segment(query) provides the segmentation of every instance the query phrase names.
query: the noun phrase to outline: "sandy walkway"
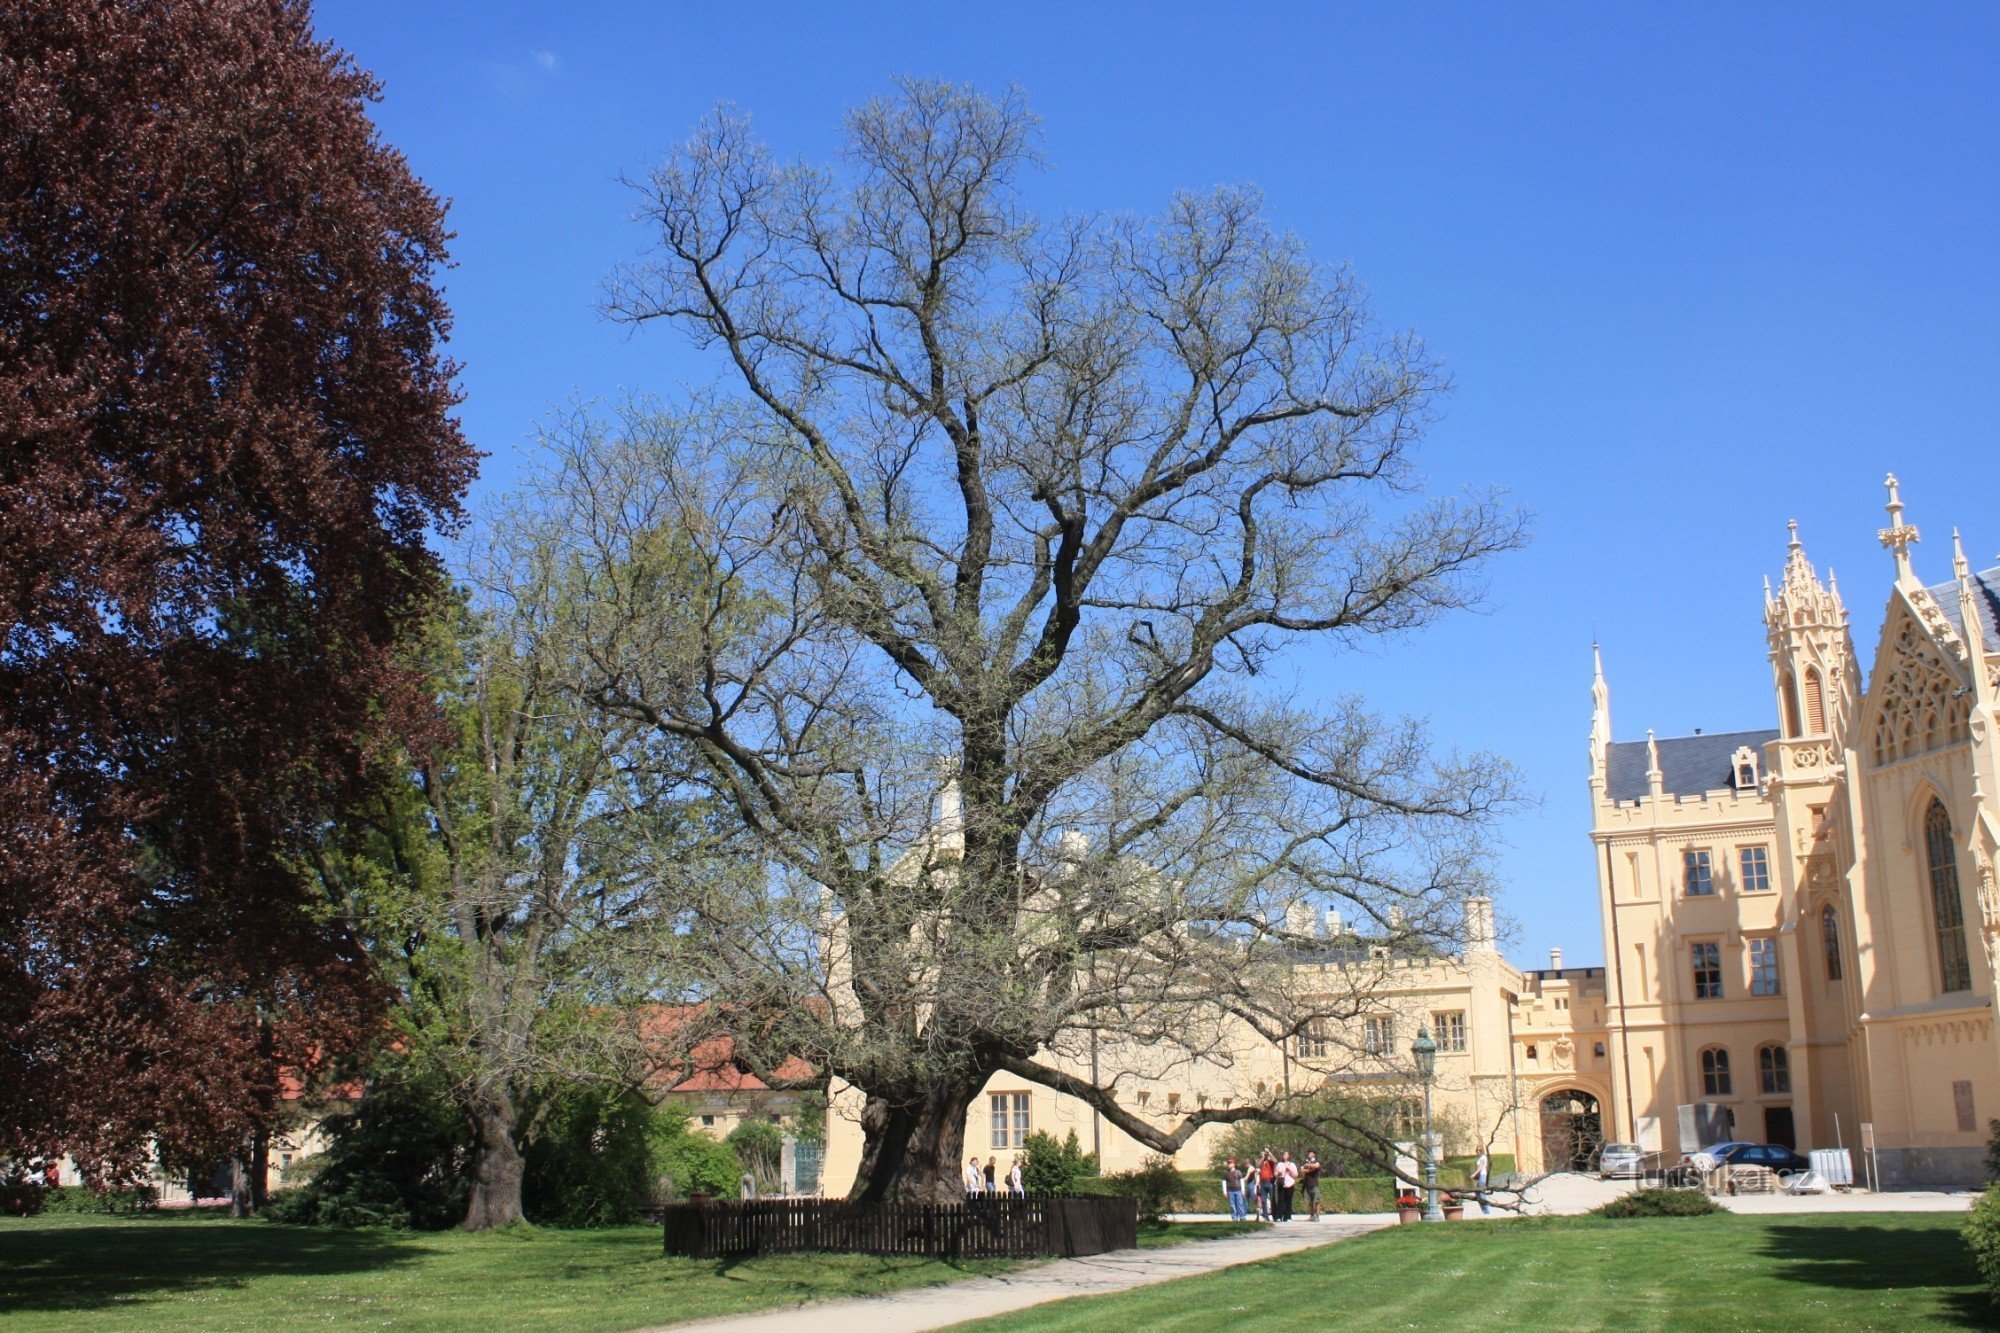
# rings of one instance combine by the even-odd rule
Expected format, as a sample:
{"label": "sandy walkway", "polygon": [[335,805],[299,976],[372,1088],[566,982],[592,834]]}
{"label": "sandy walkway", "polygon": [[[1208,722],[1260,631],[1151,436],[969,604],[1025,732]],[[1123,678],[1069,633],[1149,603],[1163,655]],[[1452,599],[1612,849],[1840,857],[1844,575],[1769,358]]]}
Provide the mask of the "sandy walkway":
{"label": "sandy walkway", "polygon": [[825,1302],[757,1314],[671,1326],[675,1330],[740,1330],[744,1333],[826,1333],[830,1330],[860,1330],[866,1333],[917,1333],[1076,1296],[1105,1294],[1196,1275],[1352,1238],[1397,1222],[1394,1214],[1332,1216],[1317,1224],[1296,1221],[1244,1236],[1189,1242],[1153,1250],[1131,1250],[1035,1265],[1008,1274],[857,1299]]}

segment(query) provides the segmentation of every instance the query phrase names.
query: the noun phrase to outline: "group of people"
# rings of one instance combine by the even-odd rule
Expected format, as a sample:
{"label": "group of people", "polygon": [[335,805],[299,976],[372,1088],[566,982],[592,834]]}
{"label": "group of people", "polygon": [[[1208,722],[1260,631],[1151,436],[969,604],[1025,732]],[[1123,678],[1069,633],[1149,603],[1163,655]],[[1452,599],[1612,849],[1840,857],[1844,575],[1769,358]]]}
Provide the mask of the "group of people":
{"label": "group of people", "polygon": [[1284,1222],[1292,1221],[1295,1195],[1301,1197],[1308,1208],[1310,1220],[1317,1222],[1321,1217],[1320,1182],[1322,1167],[1314,1151],[1307,1151],[1303,1163],[1294,1163],[1288,1151],[1275,1151],[1267,1145],[1256,1161],[1240,1164],[1234,1156],[1226,1160],[1221,1179],[1232,1220],[1247,1221],[1252,1198],[1259,1221]]}
{"label": "group of people", "polygon": [[996,1157],[989,1157],[983,1166],[975,1155],[967,1160],[963,1176],[963,1184],[968,1197],[1002,1194],[1008,1194],[1019,1197],[1025,1195],[1023,1166],[1022,1159],[1017,1156],[1003,1179],[999,1171]]}

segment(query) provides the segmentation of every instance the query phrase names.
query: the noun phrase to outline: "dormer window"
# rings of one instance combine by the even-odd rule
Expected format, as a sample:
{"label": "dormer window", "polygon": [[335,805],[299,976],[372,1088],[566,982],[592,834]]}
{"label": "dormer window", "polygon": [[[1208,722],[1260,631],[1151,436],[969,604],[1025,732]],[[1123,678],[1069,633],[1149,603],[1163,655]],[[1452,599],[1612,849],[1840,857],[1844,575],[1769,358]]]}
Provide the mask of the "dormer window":
{"label": "dormer window", "polygon": [[1750,746],[1739,746],[1732,759],[1735,789],[1739,792],[1752,792],[1758,789],[1758,762],[1756,753]]}

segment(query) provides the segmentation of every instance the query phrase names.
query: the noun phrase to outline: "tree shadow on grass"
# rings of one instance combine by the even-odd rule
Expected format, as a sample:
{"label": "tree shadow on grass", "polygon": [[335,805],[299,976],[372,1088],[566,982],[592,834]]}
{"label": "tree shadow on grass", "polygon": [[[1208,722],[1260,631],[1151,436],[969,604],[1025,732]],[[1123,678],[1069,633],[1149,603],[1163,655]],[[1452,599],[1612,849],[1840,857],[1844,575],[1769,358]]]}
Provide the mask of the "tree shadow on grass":
{"label": "tree shadow on grass", "polygon": [[1943,1317],[1960,1326],[1979,1328],[2000,1327],[2000,1312],[1981,1281],[1969,1249],[1955,1228],[1920,1227],[1846,1226],[1821,1223],[1813,1226],[1775,1225],[1766,1228],[1765,1252],[1780,1263],[1771,1270],[1776,1277],[1828,1289],[1872,1290],[1918,1287],[1936,1289]]}
{"label": "tree shadow on grass", "polygon": [[422,1257],[415,1249],[386,1233],[283,1226],[273,1224],[197,1225],[109,1221],[60,1226],[0,1225],[0,1316],[31,1312],[87,1312],[128,1306],[151,1297],[203,1290],[238,1288],[258,1279],[281,1276],[332,1276],[408,1264]]}

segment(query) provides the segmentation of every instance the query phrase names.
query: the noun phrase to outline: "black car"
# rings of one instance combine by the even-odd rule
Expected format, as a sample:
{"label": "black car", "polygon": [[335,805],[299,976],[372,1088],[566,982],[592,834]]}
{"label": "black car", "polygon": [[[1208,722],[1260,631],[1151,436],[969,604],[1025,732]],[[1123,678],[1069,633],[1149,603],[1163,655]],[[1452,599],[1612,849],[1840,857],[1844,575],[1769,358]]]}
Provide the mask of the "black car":
{"label": "black car", "polygon": [[1785,1175],[1810,1169],[1810,1161],[1795,1151],[1782,1145],[1738,1143],[1725,1146],[1716,1156],[1719,1163],[1731,1165],[1761,1166]]}

